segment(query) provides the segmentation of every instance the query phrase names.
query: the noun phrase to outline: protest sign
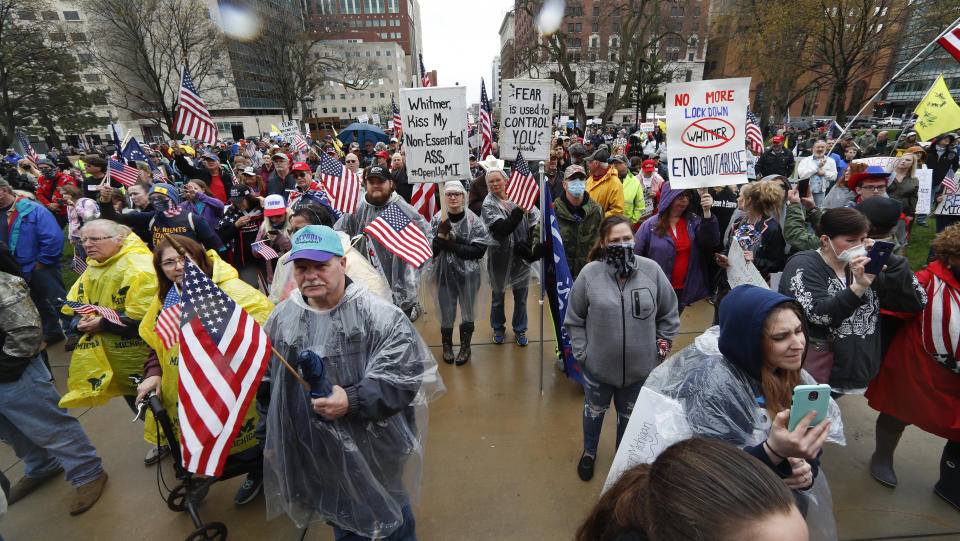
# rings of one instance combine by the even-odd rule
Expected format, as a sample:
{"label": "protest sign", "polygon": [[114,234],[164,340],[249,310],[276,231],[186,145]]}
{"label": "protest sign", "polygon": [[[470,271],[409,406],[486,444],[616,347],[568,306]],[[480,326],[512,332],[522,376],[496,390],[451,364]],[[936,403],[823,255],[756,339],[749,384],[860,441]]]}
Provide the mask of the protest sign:
{"label": "protest sign", "polygon": [[667,117],[667,146],[669,150],[668,171],[671,188],[694,188],[747,183],[745,139],[746,113],[749,96],[750,78],[733,78],[668,84],[666,93]]}
{"label": "protest sign", "polygon": [[503,81],[503,101],[500,133],[501,137],[500,150],[502,156],[514,156],[521,151],[528,161],[545,160],[549,158],[549,146],[551,138],[553,91],[553,80],[530,80],[514,79]]}
{"label": "protest sign", "polygon": [[299,127],[296,121],[286,121],[281,123],[279,127],[281,136],[286,140],[292,142],[299,131]]}
{"label": "protest sign", "polygon": [[768,285],[761,274],[753,263],[745,260],[744,252],[739,242],[732,238],[727,257],[727,260],[730,266],[726,270],[727,278],[731,289],[741,285],[747,284],[769,289]]}
{"label": "protest sign", "polygon": [[357,122],[363,123],[367,123],[369,119],[368,115],[366,114],[362,114],[357,117]]}
{"label": "protest sign", "polygon": [[917,169],[916,174],[919,181],[918,197],[915,212],[918,215],[922,214],[924,215],[929,214],[931,204],[932,192],[932,169]]}
{"label": "protest sign", "polygon": [[954,216],[960,216],[960,194],[957,189],[955,184],[945,180],[942,184],[944,191],[943,199],[938,204],[934,212],[935,215]]}
{"label": "protest sign", "polygon": [[900,159],[896,157],[882,157],[878,156],[876,157],[872,157],[857,159],[852,162],[855,163],[863,163],[869,166],[878,166],[884,168],[885,171],[892,171],[895,164],[895,162]]}
{"label": "protest sign", "polygon": [[559,117],[559,121],[562,127],[565,127],[570,121],[570,117],[567,115],[562,115]]}
{"label": "protest sign", "polygon": [[655,122],[642,122],[639,126],[640,130],[645,133],[653,133],[655,129]]}
{"label": "protest sign", "polygon": [[374,113],[373,115],[372,113],[372,119],[374,124],[379,125],[380,123],[380,118],[378,114]]}
{"label": "protest sign", "polygon": [[403,143],[406,153],[408,179],[409,183],[440,182],[470,177],[467,140],[466,86],[453,87],[433,87],[405,88],[400,90],[399,106],[403,127]]}

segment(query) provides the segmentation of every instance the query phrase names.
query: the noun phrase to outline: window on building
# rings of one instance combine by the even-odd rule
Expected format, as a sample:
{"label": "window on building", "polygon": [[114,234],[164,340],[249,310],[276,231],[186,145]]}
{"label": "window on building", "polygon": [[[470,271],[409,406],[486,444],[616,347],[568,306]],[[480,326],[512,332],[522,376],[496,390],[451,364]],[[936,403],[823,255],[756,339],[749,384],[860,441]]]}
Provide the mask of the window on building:
{"label": "window on building", "polygon": [[79,61],[84,62],[92,62],[93,60],[93,55],[88,53],[79,53],[78,56]]}
{"label": "window on building", "polygon": [[608,83],[612,85],[615,81],[616,74],[615,71],[611,70],[608,75]]}
{"label": "window on building", "polygon": [[367,107],[363,106],[361,108],[361,112],[367,112]]}
{"label": "window on building", "polygon": [[588,79],[589,83],[594,84],[596,83],[596,71],[590,69]]}
{"label": "window on building", "polygon": [[366,51],[365,57],[366,55],[366,57],[370,57],[371,55],[370,51]]}
{"label": "window on building", "polygon": [[361,14],[360,5],[360,0],[340,0],[341,14]]}
{"label": "window on building", "polygon": [[31,11],[24,11],[19,14],[19,19],[22,20],[36,20],[37,16],[35,12]]}
{"label": "window on building", "polygon": [[575,32],[575,23],[568,23],[568,32],[572,33]]}
{"label": "window on building", "polygon": [[386,0],[387,6],[387,13],[399,13],[399,0]]}
{"label": "window on building", "polygon": [[598,46],[598,42],[599,38],[596,36],[592,36],[590,39],[590,47],[593,48],[597,48]]}
{"label": "window on building", "polygon": [[388,70],[391,70],[392,72],[393,66],[394,65],[388,65]]}
{"label": "window on building", "polygon": [[63,12],[64,18],[64,20],[71,21],[76,21],[80,20],[79,12],[75,11],[65,11]]}
{"label": "window on building", "polygon": [[85,34],[81,33],[77,32],[79,33],[71,33],[71,37],[72,41],[77,42],[86,42],[87,38]]}
{"label": "window on building", "polygon": [[685,7],[681,6],[678,8],[678,12],[679,16],[684,16],[684,8]]}
{"label": "window on building", "polygon": [[101,74],[86,74],[85,76],[84,74],[84,79],[88,82],[100,82],[101,78]]}
{"label": "window on building", "polygon": [[371,92],[369,94],[369,98],[371,98],[371,99],[375,97],[375,93]]}
{"label": "window on building", "polygon": [[379,57],[381,56],[381,51],[379,50],[376,51],[376,56]]}
{"label": "window on building", "polygon": [[317,14],[337,14],[336,5],[337,4],[336,0],[315,0],[315,6]]}
{"label": "window on building", "polygon": [[692,79],[692,71],[690,70],[686,70],[685,73],[684,79],[686,82],[690,82]]}
{"label": "window on building", "polygon": [[384,4],[384,0],[364,0],[364,7],[365,13],[371,13],[369,14],[380,13],[385,13],[386,11]]}
{"label": "window on building", "polygon": [[53,33],[49,34],[51,40],[57,42],[62,42],[66,41],[66,34],[64,33]]}
{"label": "window on building", "polygon": [[567,46],[571,48],[577,48],[581,47],[581,42],[580,38],[568,38],[567,41]]}
{"label": "window on building", "polygon": [[587,96],[587,103],[586,107],[589,108],[593,108],[595,103],[595,94],[593,93],[588,93]]}
{"label": "window on building", "polygon": [[610,61],[612,61],[616,62],[618,58],[617,53],[616,51],[612,50],[609,53],[609,57]]}
{"label": "window on building", "polygon": [[352,106],[351,108],[351,112],[357,112],[357,108],[356,106]]}
{"label": "window on building", "polygon": [[59,20],[59,14],[55,11],[42,11],[41,14],[43,20]]}
{"label": "window on building", "polygon": [[340,98],[341,100],[345,100],[346,98],[346,94],[340,94]]}
{"label": "window on building", "polygon": [[614,101],[613,94],[612,92],[607,92],[606,95],[605,102],[605,106],[610,104],[610,103]]}
{"label": "window on building", "polygon": [[322,107],[322,111],[324,114],[328,113],[328,108],[324,107],[323,109]]}
{"label": "window on building", "polygon": [[593,9],[593,16],[595,16],[595,17],[600,15],[600,9],[598,6],[594,6]]}
{"label": "window on building", "polygon": [[689,52],[688,55],[688,61],[693,61],[695,56],[695,52]]}
{"label": "window on building", "polygon": [[613,32],[619,32],[620,30],[620,23],[618,22],[613,22],[612,25]]}
{"label": "window on building", "polygon": [[387,50],[389,51],[386,51],[386,56],[389,57],[391,56],[391,51]]}
{"label": "window on building", "polygon": [[580,23],[576,23],[575,28],[576,28],[576,32],[581,32],[582,30],[582,24]]}
{"label": "window on building", "polygon": [[592,32],[598,32],[599,30],[599,24],[595,22],[596,23],[592,23]]}
{"label": "window on building", "polygon": [[700,15],[700,8],[698,7],[694,7],[693,10],[693,16],[695,17],[699,17]]}
{"label": "window on building", "polygon": [[384,98],[385,97],[385,93],[384,92],[380,92],[379,95],[380,98]]}

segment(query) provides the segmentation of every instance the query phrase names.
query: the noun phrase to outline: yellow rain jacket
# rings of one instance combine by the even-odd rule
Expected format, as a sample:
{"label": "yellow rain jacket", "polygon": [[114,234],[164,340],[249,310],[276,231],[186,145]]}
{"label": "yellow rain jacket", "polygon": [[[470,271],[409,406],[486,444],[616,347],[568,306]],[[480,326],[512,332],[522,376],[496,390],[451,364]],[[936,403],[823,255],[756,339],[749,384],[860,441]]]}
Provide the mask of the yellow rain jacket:
{"label": "yellow rain jacket", "polygon": [[[128,376],[141,373],[147,351],[145,342],[139,337],[125,338],[112,333],[102,331],[83,334],[72,355],[67,384],[68,390],[59,403],[61,407],[88,407],[106,404],[113,397],[123,395],[136,395],[136,385],[129,380]],[[103,306],[115,310],[119,315],[142,321],[156,293],[158,284],[153,264],[153,254],[136,234],[129,234],[117,254],[101,263],[88,258],[88,267],[73,285],[67,296],[67,300]],[[73,315],[75,311],[65,306],[62,310],[64,314]]]}
{"label": "yellow rain jacket", "polygon": [[624,190],[615,167],[610,166],[606,174],[598,180],[589,175],[586,188],[592,199],[593,199],[600,205],[606,216],[616,215],[620,215],[624,214]]}
{"label": "yellow rain jacket", "polygon": [[[155,330],[157,317],[163,304],[155,289],[152,301],[139,329],[140,335],[156,353],[163,371],[161,383],[160,399],[170,418],[179,440],[178,406],[178,394],[179,380],[178,376],[179,346],[166,350]],[[213,274],[212,279],[228,296],[239,304],[258,324],[263,325],[275,306],[267,297],[238,278],[237,270],[221,259],[214,250],[208,250],[207,257],[213,262]],[[251,402],[240,429],[230,450],[232,454],[251,448],[258,443],[253,433],[257,422],[255,401]],[[145,421],[145,440],[153,444],[166,443],[161,432],[158,443],[157,425],[151,412],[147,410]]]}

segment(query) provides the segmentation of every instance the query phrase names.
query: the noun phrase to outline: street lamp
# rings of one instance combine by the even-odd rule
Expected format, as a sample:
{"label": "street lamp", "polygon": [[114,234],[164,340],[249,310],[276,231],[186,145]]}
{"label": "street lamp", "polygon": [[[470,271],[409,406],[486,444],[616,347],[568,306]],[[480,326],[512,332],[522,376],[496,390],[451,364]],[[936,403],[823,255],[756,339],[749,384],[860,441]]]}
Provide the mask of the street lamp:
{"label": "street lamp", "polygon": [[312,116],[312,106],[316,99],[311,95],[303,98],[303,102],[307,105],[307,117],[306,121],[308,126],[309,135],[312,139],[312,128],[310,120]]}
{"label": "street lamp", "polygon": [[[572,100],[573,106],[572,116],[574,116],[574,132],[577,128],[577,106],[580,102],[581,94],[579,90],[574,90],[569,93]],[[581,125],[580,129],[582,130],[585,128]]]}

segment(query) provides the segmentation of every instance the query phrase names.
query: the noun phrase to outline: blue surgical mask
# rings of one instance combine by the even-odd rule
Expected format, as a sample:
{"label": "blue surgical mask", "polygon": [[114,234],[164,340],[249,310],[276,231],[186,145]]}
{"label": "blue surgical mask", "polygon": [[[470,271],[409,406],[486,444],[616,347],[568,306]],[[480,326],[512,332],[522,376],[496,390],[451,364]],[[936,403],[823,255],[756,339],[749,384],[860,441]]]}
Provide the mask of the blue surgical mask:
{"label": "blue surgical mask", "polygon": [[585,180],[569,180],[567,189],[570,195],[577,198],[582,197],[586,190],[586,184]]}

